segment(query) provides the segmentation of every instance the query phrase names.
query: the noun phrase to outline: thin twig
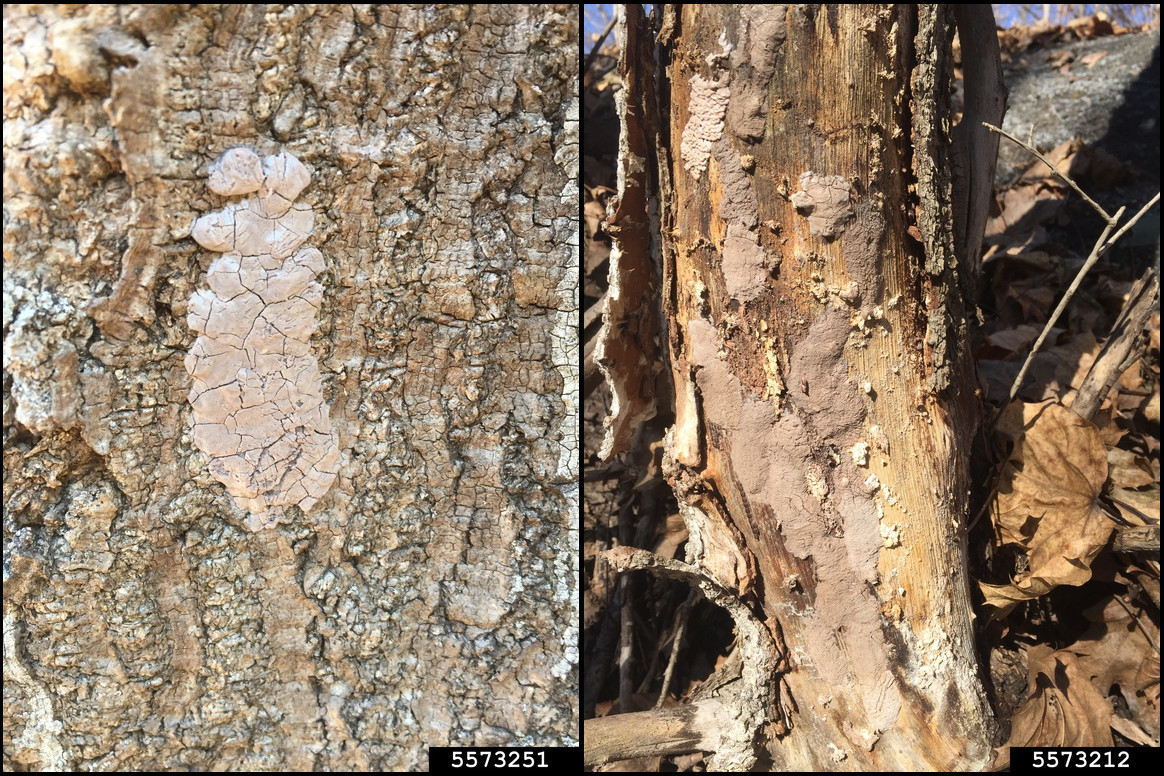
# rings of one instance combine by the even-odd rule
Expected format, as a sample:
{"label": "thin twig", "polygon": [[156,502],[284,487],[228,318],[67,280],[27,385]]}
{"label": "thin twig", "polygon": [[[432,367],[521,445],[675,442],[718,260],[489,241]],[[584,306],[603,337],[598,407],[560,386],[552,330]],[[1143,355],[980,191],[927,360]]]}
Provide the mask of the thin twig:
{"label": "thin twig", "polygon": [[1113,218],[1097,203],[1088,196],[1072,179],[1062,172],[1031,145],[1018,139],[1004,130],[983,121],[983,126],[990,130],[1007,138],[1029,152],[1049,167],[1053,173],[1074,190],[1103,217],[1106,222],[1112,222]]}
{"label": "thin twig", "polygon": [[999,477],[993,477],[995,483],[990,492],[987,498],[975,516],[967,526],[967,532],[972,531],[981,518],[988,510],[997,495],[999,484]]}
{"label": "thin twig", "polygon": [[613,28],[616,20],[618,11],[616,6],[615,13],[608,22],[605,28],[594,45],[585,63],[584,73],[588,73],[601,47]]}
{"label": "thin twig", "polygon": [[634,632],[635,628],[634,596],[635,590],[632,586],[632,579],[628,574],[619,578],[619,589],[621,601],[618,666],[619,670],[619,711],[628,711],[631,707],[633,691],[632,676]]}
{"label": "thin twig", "polygon": [[660,693],[655,708],[658,709],[662,708],[667,695],[680,650],[682,640],[684,636],[691,607],[699,597],[697,592],[693,589],[680,607],[678,614],[678,621],[673,639],[671,652],[668,663],[665,669]]}
{"label": "thin twig", "polygon": [[[1125,303],[1111,329],[1111,333],[1080,386],[1072,405],[1072,410],[1082,418],[1090,420],[1095,416],[1102,402],[1123,373],[1139,359],[1146,348],[1141,334],[1147,326],[1151,313],[1158,308],[1160,285],[1156,269],[1150,266],[1133,285]],[[1137,392],[1121,390],[1124,395],[1144,394],[1151,395],[1151,391]]]}
{"label": "thin twig", "polygon": [[1120,239],[1128,231],[1160,200],[1160,194],[1159,192],[1148,202],[1122,227],[1117,231],[1103,248],[1105,250]]}
{"label": "thin twig", "polygon": [[1158,645],[1149,632],[1140,620],[1140,619],[1120,597],[1116,596],[1115,600],[1120,605],[1139,628],[1147,640],[1149,644],[1158,655],[1160,651]]}
{"label": "thin twig", "polygon": [[[1088,257],[1050,317],[1029,353],[1011,387],[1007,401],[1004,406],[1009,405],[1015,398],[1030,366],[1053,327],[1058,321],[1068,303],[1086,275],[1098,260],[1103,251],[1105,238],[1114,230],[1115,222],[1109,222]],[[1121,207],[1116,215],[1116,219],[1123,215],[1125,208]]]}
{"label": "thin twig", "polygon": [[1157,193],[1138,213],[1108,239],[1126,208],[1121,206],[1106,227],[1083,265],[1051,316],[1027,357],[1011,388],[1006,405],[1010,404],[1016,397],[1026,373],[1045,340],[1065,309],[1068,303],[1086,275],[1111,246],[1115,244],[1129,229],[1137,223],[1144,214],[1159,201],[1161,194]]}
{"label": "thin twig", "polygon": [[[618,589],[620,596],[620,625],[618,662],[619,674],[619,709],[623,712],[630,711],[633,691],[633,681],[632,668],[634,653],[633,647],[635,627],[635,604],[638,587],[634,575],[624,574],[619,578]],[[619,541],[622,546],[633,546],[635,518],[633,504],[633,482],[630,478],[620,481],[618,519]]]}
{"label": "thin twig", "polygon": [[595,482],[619,478],[625,473],[626,469],[614,462],[611,466],[599,469],[589,469],[584,471],[583,482]]}
{"label": "thin twig", "polygon": [[1007,401],[997,412],[991,426],[992,428],[1001,416],[1003,408],[1013,402],[1035,357],[1086,275],[1108,249],[1113,245],[1152,207],[1158,202],[1160,197],[1159,192],[1133,217],[1116,232],[1116,228],[1127,207],[1122,207],[1113,215],[1109,215],[1102,207],[1088,196],[1070,177],[1063,173],[1033,147],[996,126],[983,122],[984,127],[1009,139],[1029,152],[1049,167],[1053,173],[1074,190],[1104,218],[1107,224],[1086,260],[1045,325],[1023,364],[1011,387]]}

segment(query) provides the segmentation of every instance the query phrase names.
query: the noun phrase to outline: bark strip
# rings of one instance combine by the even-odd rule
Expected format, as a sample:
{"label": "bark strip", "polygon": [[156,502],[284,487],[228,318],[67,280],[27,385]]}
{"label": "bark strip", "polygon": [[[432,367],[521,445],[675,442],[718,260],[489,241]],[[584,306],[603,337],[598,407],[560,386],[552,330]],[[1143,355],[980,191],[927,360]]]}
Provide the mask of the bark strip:
{"label": "bark strip", "polygon": [[651,206],[654,142],[655,129],[652,45],[647,20],[640,5],[625,5],[616,30],[623,50],[619,66],[625,88],[616,97],[621,129],[618,162],[618,206],[606,225],[613,239],[609,272],[609,288],[603,310],[603,323],[593,357],[612,389],[611,415],[605,421],[606,435],[599,455],[605,460],[626,450],[639,426],[656,415],[656,379],[661,367],[658,342],[658,247],[648,210]]}

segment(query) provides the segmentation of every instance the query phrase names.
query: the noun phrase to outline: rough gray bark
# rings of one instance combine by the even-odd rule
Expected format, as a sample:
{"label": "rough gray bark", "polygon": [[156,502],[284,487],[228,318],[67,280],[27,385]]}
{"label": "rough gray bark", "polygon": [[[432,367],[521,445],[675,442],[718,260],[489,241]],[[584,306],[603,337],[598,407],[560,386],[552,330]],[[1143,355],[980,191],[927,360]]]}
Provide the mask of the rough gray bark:
{"label": "rough gray bark", "polygon": [[[424,768],[426,745],[573,744],[577,729],[577,220],[576,12],[571,5],[422,7],[267,5],[5,6],[4,307],[5,770],[392,770]],[[184,357],[196,338],[187,325],[187,305],[216,255],[189,239],[192,222],[227,201],[207,190],[207,168],[227,147],[294,153],[312,172],[300,199],[316,214],[309,245],[324,255],[323,298],[312,346],[344,462],[334,486],[308,513],[288,506],[283,524],[254,532],[193,443]]]}

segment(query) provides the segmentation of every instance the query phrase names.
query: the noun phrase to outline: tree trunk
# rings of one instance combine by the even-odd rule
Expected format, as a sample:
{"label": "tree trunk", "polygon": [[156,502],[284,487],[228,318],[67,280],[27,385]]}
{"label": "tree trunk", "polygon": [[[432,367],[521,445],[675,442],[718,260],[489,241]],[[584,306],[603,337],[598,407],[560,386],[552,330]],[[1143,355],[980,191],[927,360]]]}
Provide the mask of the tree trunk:
{"label": "tree trunk", "polygon": [[[637,218],[658,230],[654,251],[621,249],[612,255],[612,287],[635,288],[635,278],[658,276],[675,421],[667,437],[667,470],[689,530],[688,563],[666,573],[701,577],[704,591],[731,591],[751,614],[733,611],[744,669],[728,714],[686,714],[684,725],[715,718],[716,734],[686,729],[687,741],[720,741],[712,767],[787,770],[977,770],[989,760],[994,722],[977,673],[965,544],[969,491],[968,454],[979,417],[968,325],[984,203],[979,182],[993,167],[993,152],[973,129],[950,138],[953,13],[944,5],[806,6],[684,5],[662,7],[657,31],[630,5],[626,25],[624,183],[647,208]],[[633,402],[644,369],[619,354],[652,352],[649,327],[621,327],[606,337],[640,332],[640,341],[600,360],[628,418],[656,410]],[[968,57],[984,61],[967,124],[1002,113],[992,26],[988,35],[962,41]],[[605,452],[618,453],[629,435],[615,417]],[[611,557],[621,568],[650,568],[642,558]],[[764,623],[771,637],[751,637],[751,619]],[[630,318],[613,293],[607,311]],[[761,683],[748,678],[749,667],[766,666]],[[632,221],[624,193],[617,220]]]}
{"label": "tree trunk", "polygon": [[[5,5],[4,310],[5,770],[402,770],[426,767],[425,745],[562,745],[576,742],[577,716],[577,15],[573,6]],[[274,351],[255,351],[243,292],[222,291],[258,275],[272,294],[276,279],[294,286],[297,313],[265,318]],[[232,420],[191,433],[227,405],[188,403],[208,373],[197,363],[229,335],[231,347]],[[255,178],[211,164],[232,146],[251,146],[270,164]],[[228,228],[190,239],[194,219],[210,214]],[[305,165],[304,189],[271,181],[292,173],[291,157]],[[252,386],[271,412],[242,421]],[[245,249],[240,218],[265,210]],[[294,375],[260,369],[284,356]],[[283,449],[314,434],[318,448]]]}

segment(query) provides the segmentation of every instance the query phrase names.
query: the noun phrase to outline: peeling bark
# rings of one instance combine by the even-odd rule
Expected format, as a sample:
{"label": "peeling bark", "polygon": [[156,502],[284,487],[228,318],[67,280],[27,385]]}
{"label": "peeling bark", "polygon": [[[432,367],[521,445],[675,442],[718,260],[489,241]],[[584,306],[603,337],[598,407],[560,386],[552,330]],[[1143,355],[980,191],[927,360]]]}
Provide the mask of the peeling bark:
{"label": "peeling bark", "polygon": [[603,303],[603,324],[594,351],[594,359],[612,391],[612,412],[605,422],[606,435],[599,453],[605,461],[628,448],[637,429],[656,415],[656,382],[661,367],[658,307],[651,302],[657,297],[660,276],[657,165],[653,151],[658,144],[654,81],[655,68],[644,42],[647,21],[640,6],[627,6],[618,26],[619,40],[627,43],[620,65],[625,87],[616,95],[620,118],[620,151],[618,157],[618,202],[606,225],[613,242],[610,258],[609,289]]}
{"label": "peeling bark", "polygon": [[794,712],[787,716],[742,697],[737,716],[781,722],[755,731],[774,770],[976,770],[989,761],[993,721],[977,673],[965,552],[969,446],[977,418],[965,296],[967,264],[957,254],[980,215],[974,196],[955,201],[950,170],[951,11],[941,6],[719,6],[681,6],[653,53],[662,69],[663,142],[657,146],[663,206],[662,300],[675,412],[665,465],[691,532],[687,561],[730,591],[772,629],[772,655],[742,654],[746,664],[760,660]]}

